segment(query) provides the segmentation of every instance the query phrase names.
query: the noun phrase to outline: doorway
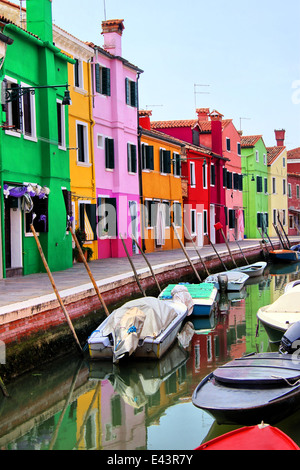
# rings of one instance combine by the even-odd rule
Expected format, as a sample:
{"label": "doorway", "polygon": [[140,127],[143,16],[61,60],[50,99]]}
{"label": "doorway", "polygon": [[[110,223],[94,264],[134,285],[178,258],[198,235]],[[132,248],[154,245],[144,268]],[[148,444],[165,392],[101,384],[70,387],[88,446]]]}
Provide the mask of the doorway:
{"label": "doorway", "polygon": [[197,213],[197,246],[199,247],[203,247],[203,220],[202,213]]}
{"label": "doorway", "polygon": [[215,222],[215,205],[210,205],[210,239],[212,243],[215,243],[216,239],[215,232],[215,226],[214,228]]}
{"label": "doorway", "polygon": [[23,274],[22,247],[22,217],[21,202],[20,198],[10,197],[5,198],[4,205],[5,241],[6,277],[11,277]]}

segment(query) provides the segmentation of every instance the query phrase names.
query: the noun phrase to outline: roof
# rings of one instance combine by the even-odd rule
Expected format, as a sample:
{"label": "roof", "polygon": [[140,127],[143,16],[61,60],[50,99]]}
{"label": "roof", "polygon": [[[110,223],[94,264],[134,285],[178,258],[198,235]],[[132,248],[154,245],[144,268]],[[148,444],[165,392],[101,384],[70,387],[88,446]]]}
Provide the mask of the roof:
{"label": "roof", "polygon": [[286,148],[285,146],[276,146],[272,147],[267,147],[267,161],[268,165],[271,165],[276,159]]}
{"label": "roof", "polygon": [[262,138],[262,135],[253,135],[251,136],[241,136],[241,147],[244,148],[250,148],[254,147],[257,142]]}
{"label": "roof", "polygon": [[288,151],[287,154],[287,158],[290,159],[300,159],[300,147],[293,149]]}
{"label": "roof", "polygon": [[[211,131],[211,121],[199,121],[196,119],[192,119],[190,120],[180,120],[158,121],[152,121],[151,124],[151,128],[156,129],[178,128],[187,127],[193,128],[198,124],[200,128],[200,131],[203,132],[210,133]],[[224,129],[226,125],[227,125],[232,122],[232,119],[226,119],[222,120],[222,129]]]}

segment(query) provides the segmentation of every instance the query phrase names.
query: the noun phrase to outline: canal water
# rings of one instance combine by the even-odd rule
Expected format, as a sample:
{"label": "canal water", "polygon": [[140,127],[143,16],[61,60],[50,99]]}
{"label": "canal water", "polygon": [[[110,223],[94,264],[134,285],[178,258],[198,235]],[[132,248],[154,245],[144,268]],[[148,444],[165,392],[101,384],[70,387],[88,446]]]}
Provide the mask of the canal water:
{"label": "canal water", "polygon": [[[9,398],[0,397],[0,449],[5,450],[147,450],[191,450],[206,441],[241,426],[218,425],[208,413],[193,406],[191,399],[194,390],[202,378],[221,364],[250,352],[265,352],[270,350],[268,338],[262,326],[257,329],[256,313],[259,307],[271,303],[282,294],[288,281],[300,278],[300,263],[289,266],[268,266],[263,276],[250,282],[239,295],[229,294],[221,298],[215,313],[208,319],[200,321],[191,318],[195,332],[187,348],[177,343],[160,361],[150,362],[132,361],[121,367],[115,366],[110,362],[91,363],[76,356],[64,358],[24,375],[8,385]],[[296,413],[275,425],[300,445],[300,413]]]}

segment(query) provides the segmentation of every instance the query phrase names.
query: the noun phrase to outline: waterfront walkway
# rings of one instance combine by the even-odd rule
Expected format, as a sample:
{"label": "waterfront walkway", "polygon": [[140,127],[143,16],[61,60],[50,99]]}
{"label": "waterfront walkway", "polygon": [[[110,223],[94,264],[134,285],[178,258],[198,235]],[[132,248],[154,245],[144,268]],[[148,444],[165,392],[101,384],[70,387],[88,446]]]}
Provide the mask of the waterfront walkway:
{"label": "waterfront walkway", "polygon": [[[39,273],[26,276],[3,279],[0,280],[0,314],[4,314],[7,310],[11,310],[16,307],[20,308],[20,303],[35,299],[41,299],[42,296],[54,296],[53,289],[49,279],[47,273]],[[132,278],[133,272],[127,257],[121,258],[95,260],[88,263],[90,269],[101,291],[101,285],[121,279]],[[52,273],[57,288],[60,293],[72,290],[74,292],[88,290],[91,286],[91,281],[83,263],[76,263],[69,269],[62,271]],[[151,264],[154,272],[161,271],[164,266],[185,264],[189,266],[188,261],[181,248],[176,250],[156,252],[147,254],[147,258]],[[138,274],[150,271],[142,255],[139,254],[132,257],[136,269]],[[241,240],[239,244],[244,253],[260,245],[260,239]],[[216,255],[212,247],[209,245],[198,249],[203,260]],[[221,257],[228,256],[228,251],[225,243],[216,245],[218,253]],[[190,247],[186,249],[190,258],[195,262],[199,263],[199,258],[194,249]],[[242,255],[236,242],[230,242],[229,246],[232,253]]]}

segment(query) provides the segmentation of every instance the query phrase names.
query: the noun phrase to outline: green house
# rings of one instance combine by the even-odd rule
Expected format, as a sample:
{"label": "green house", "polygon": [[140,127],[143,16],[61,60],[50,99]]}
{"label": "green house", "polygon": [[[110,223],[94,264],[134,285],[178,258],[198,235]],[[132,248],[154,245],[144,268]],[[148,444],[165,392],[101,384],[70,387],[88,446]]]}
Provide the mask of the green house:
{"label": "green house", "polygon": [[[43,264],[30,226],[32,222],[38,235],[46,259],[51,270],[62,270],[72,266],[72,246],[71,235],[67,230],[67,219],[70,214],[70,181],[68,139],[68,110],[64,100],[67,96],[67,63],[74,62],[53,45],[52,32],[52,0],[30,0],[27,4],[27,31],[19,27],[2,17],[0,21],[1,41],[5,43],[2,54],[0,76],[2,101],[0,139],[0,183],[1,191],[0,218],[0,277],[8,277],[20,274],[26,275],[43,271]],[[32,87],[28,93],[28,87]]]}
{"label": "green house", "polygon": [[245,236],[248,238],[260,238],[259,229],[268,229],[269,222],[268,217],[268,181],[267,150],[261,135],[256,135],[252,136],[241,136],[241,154],[243,181],[243,202],[244,210]]}

